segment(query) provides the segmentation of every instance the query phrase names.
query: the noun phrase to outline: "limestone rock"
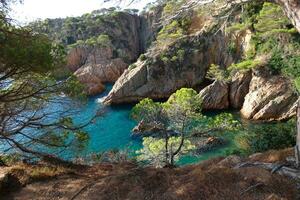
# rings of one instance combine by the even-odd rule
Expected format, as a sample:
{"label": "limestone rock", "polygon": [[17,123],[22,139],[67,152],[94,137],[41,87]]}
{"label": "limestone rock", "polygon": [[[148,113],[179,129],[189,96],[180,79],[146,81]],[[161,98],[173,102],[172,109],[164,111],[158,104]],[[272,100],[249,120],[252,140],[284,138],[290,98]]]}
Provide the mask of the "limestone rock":
{"label": "limestone rock", "polygon": [[239,72],[235,74],[230,85],[230,91],[229,98],[231,107],[239,109],[243,106],[244,101],[245,97],[248,93],[249,92],[249,88],[252,77],[252,71],[248,70],[250,71],[243,72]]}
{"label": "limestone rock", "polygon": [[[130,70],[126,70],[118,80],[109,94],[105,99],[105,103],[110,103],[114,104],[130,102],[136,102],[146,97],[154,99],[167,98],[178,89],[185,87],[193,87],[201,84],[205,78],[206,72],[209,66],[213,63],[223,66],[227,66],[232,63],[233,59],[232,58],[225,49],[227,48],[227,38],[222,33],[214,34],[205,34],[199,33],[199,35],[189,37],[176,42],[177,43],[167,49],[169,57],[177,53],[178,49],[184,49],[184,58],[180,61],[173,62],[171,61],[166,63],[161,58],[161,54],[153,50],[147,53],[148,60],[144,61],[138,61],[135,68]],[[188,46],[190,48],[183,48]]]}
{"label": "limestone rock", "polygon": [[202,90],[200,92],[198,96],[202,99],[202,108],[206,110],[215,109],[225,109],[229,107],[229,97],[228,99],[229,92],[229,88],[227,83],[220,81],[214,81],[213,83]]}
{"label": "limestone rock", "polygon": [[101,93],[105,88],[103,83],[110,82],[115,82],[120,76],[128,66],[121,58],[117,58],[113,59],[113,52],[111,48],[101,48],[97,49],[93,49],[86,59],[86,64],[78,69],[74,74],[79,80],[81,82],[85,85],[87,94],[90,95],[95,95]]}
{"label": "limestone rock", "polygon": [[248,119],[261,120],[282,120],[290,118],[296,114],[296,104],[298,97],[296,93],[295,93],[289,80],[281,76],[273,76],[264,72],[260,71],[256,71],[251,81],[250,86],[249,92],[246,96],[241,112],[242,116]]}

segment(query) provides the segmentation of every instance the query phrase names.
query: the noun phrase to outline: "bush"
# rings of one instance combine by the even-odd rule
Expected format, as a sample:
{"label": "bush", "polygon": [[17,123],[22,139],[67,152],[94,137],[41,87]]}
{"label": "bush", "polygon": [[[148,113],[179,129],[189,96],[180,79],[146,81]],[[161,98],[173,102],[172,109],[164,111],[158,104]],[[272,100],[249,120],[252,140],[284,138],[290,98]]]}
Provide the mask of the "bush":
{"label": "bush", "polygon": [[245,134],[241,135],[242,136],[237,137],[237,142],[239,147],[243,150],[249,153],[253,153],[266,151],[272,149],[281,149],[294,146],[296,142],[295,137],[296,139],[296,120],[292,119],[287,122],[283,122],[279,123],[263,125],[256,125],[252,127],[245,131]]}
{"label": "bush", "polygon": [[139,58],[140,61],[145,61],[147,58],[145,54],[141,54]]}
{"label": "bush", "polygon": [[137,65],[135,64],[131,64],[130,66],[129,64],[128,70],[131,70],[137,67]]}

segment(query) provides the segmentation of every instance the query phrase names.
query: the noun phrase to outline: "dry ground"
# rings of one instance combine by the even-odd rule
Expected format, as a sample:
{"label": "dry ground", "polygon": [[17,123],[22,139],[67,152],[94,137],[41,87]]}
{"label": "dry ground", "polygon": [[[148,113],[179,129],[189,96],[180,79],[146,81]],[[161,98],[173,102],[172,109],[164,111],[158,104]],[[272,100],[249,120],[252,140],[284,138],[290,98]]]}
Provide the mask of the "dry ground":
{"label": "dry ground", "polygon": [[[96,165],[92,167],[84,167],[74,170],[60,168],[39,170],[38,169],[32,170],[32,167],[22,167],[25,172],[28,168],[32,171],[21,174],[20,168],[14,171],[16,177],[23,179],[21,188],[12,192],[4,191],[0,198],[7,200],[13,199],[20,200],[62,200],[81,199],[88,200],[92,199],[103,200],[145,200],[149,199],[166,200],[187,200],[191,199],[200,200],[261,200],[265,199],[270,200],[284,199],[293,200],[299,199],[296,182],[287,178],[277,174],[273,174],[269,171],[258,167],[248,167],[237,169],[232,168],[242,161],[237,157],[230,157],[225,159],[221,158],[214,159],[195,165],[174,169],[140,168],[133,164],[128,163],[118,164],[106,164]],[[272,151],[262,154],[253,155],[246,161],[254,161],[280,163],[285,161],[286,157],[292,154],[292,149],[279,151]],[[23,176],[27,173],[27,179]],[[32,174],[35,175],[32,179]]]}

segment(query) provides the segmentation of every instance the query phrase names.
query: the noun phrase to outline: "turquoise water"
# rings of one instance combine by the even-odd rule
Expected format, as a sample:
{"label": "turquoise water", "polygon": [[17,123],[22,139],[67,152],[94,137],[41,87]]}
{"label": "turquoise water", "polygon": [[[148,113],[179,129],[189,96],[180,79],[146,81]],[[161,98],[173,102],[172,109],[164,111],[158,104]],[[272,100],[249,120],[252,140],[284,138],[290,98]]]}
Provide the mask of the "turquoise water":
{"label": "turquoise water", "polygon": [[[101,102],[101,99],[107,95],[112,86],[108,84],[106,90],[103,94],[93,97],[89,98],[87,103],[82,107],[78,109],[80,109],[75,116],[74,119],[75,122],[79,122],[85,121],[90,118],[96,114],[97,110],[103,110],[105,114],[101,117],[98,117],[93,123],[84,129],[88,133],[90,138],[88,143],[85,149],[78,154],[81,156],[85,156],[90,154],[95,153],[103,152],[111,150],[126,150],[124,149],[136,150],[142,147],[141,141],[137,139],[133,139],[131,136],[131,130],[136,126],[136,122],[130,119],[130,112],[133,106],[133,105],[104,106]],[[77,156],[75,152],[71,152],[71,155],[64,155],[64,157],[72,157]]]}
{"label": "turquoise water", "polygon": [[[131,137],[131,131],[137,123],[130,119],[130,112],[133,106],[134,105],[128,105],[110,106],[104,107],[101,102],[101,98],[107,95],[112,86],[108,85],[106,90],[103,94],[88,99],[87,103],[79,109],[79,112],[75,116],[75,122],[81,122],[95,115],[96,111],[104,108],[105,112],[104,116],[95,120],[96,121],[84,130],[88,132],[90,139],[88,144],[84,150],[80,152],[64,152],[62,156],[66,158],[73,158],[77,156],[81,156],[83,157],[95,153],[103,152],[111,150],[127,150],[134,152],[142,147],[142,140]],[[230,133],[227,133],[222,136],[227,140],[227,144],[221,147],[199,155],[190,155],[182,156],[178,163],[180,165],[191,164],[219,156],[224,156],[228,150],[235,148],[233,140],[234,135]],[[205,113],[208,115],[214,115],[217,113]]]}

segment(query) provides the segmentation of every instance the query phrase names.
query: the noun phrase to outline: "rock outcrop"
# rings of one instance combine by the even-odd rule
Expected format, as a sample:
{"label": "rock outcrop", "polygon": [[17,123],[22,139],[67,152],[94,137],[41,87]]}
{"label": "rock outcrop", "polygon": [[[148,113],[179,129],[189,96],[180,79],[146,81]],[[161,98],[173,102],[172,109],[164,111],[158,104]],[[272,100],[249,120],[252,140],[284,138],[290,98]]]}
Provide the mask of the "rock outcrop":
{"label": "rock outcrop", "polygon": [[295,93],[289,80],[284,77],[280,76],[273,76],[264,70],[259,70],[253,71],[253,77],[250,83],[249,93],[246,95],[244,103],[241,112],[242,116],[248,119],[261,120],[282,120],[290,118],[296,114],[296,105],[298,97],[296,93]]}
{"label": "rock outcrop", "polygon": [[[77,70],[74,74],[79,80],[81,82],[86,86],[86,91],[88,95],[95,95],[101,93],[105,88],[103,83],[110,82],[115,82],[120,76],[128,66],[121,58],[113,58],[113,52],[112,48],[95,48],[97,49],[92,49],[88,55],[85,59],[87,64],[84,65]],[[83,50],[84,52],[88,50]]]}
{"label": "rock outcrop", "polygon": [[[159,29],[159,25],[156,25],[160,17],[163,8],[158,8],[153,11],[140,16],[123,12],[118,12],[118,15],[108,17],[111,21],[104,22],[102,26],[97,27],[96,33],[108,35],[111,39],[111,45],[107,47],[83,45],[71,49],[67,57],[67,66],[78,78],[85,86],[88,95],[93,95],[101,93],[104,89],[104,83],[111,82],[115,82],[121,75],[128,66],[131,63],[135,61],[141,53],[143,53],[155,38],[155,36]],[[79,40],[74,36],[73,40]]]}
{"label": "rock outcrop", "polygon": [[[138,61],[135,68],[130,70],[126,70],[118,80],[104,102],[114,104],[130,102],[135,102],[147,97],[154,99],[166,98],[178,89],[184,87],[194,87],[201,84],[205,78],[206,72],[210,65],[213,63],[223,66],[227,66],[232,63],[233,60],[230,54],[226,51],[228,42],[228,38],[220,31],[218,34],[202,33],[184,38],[177,41],[165,51],[163,52],[153,50],[147,54],[148,59],[145,61]],[[172,61],[172,56],[175,55],[179,48],[184,50],[184,56],[181,61],[179,60]]]}
{"label": "rock outcrop", "polygon": [[229,92],[229,96],[230,106],[233,108],[238,109],[242,108],[244,101],[245,97],[248,93],[249,92],[249,88],[252,77],[252,72],[250,69],[249,71],[243,72],[237,72],[233,77],[230,86]]}
{"label": "rock outcrop", "polygon": [[222,81],[218,81],[216,80],[210,85],[201,90],[198,96],[202,99],[202,108],[205,110],[209,110],[213,109],[217,110],[226,109],[229,107],[229,88],[228,84]]}

